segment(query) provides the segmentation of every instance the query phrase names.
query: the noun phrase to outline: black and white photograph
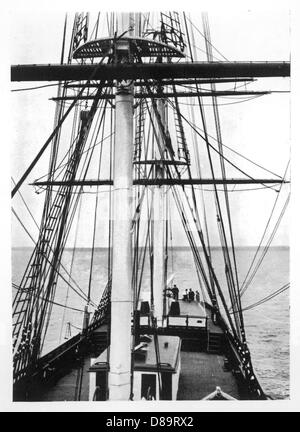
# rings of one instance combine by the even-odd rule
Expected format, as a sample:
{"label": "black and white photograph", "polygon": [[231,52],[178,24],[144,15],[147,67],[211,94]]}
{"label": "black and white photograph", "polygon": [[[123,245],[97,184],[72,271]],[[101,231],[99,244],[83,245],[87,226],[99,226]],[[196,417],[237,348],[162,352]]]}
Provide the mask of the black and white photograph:
{"label": "black and white photograph", "polygon": [[10,335],[11,404],[50,402],[85,402],[93,410],[106,410],[110,403],[126,402],[134,412],[136,405],[152,411],[159,407],[201,410],[217,401],[222,410],[246,400],[262,405],[291,401],[291,348],[292,340],[290,255],[291,231],[291,35],[292,15],[289,8],[206,9],[200,6],[175,8],[163,3],[155,9],[102,8],[94,3],[90,11],[83,2],[80,9],[37,9],[36,13],[22,8],[10,11],[9,66],[10,130],[9,134],[11,230],[10,237],[11,268],[9,293]]}

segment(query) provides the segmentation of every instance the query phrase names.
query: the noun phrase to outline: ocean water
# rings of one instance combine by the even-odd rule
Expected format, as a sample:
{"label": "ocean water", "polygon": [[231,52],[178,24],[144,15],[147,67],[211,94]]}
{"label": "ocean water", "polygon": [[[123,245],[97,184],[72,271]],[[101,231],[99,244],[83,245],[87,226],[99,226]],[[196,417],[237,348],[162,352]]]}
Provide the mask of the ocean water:
{"label": "ocean water", "polygon": [[[289,291],[286,291],[273,299],[251,310],[244,312],[244,316],[247,339],[257,377],[266,393],[275,399],[289,399]],[[253,281],[242,298],[243,308],[266,296],[282,286],[289,281],[289,248],[271,247]],[[76,334],[81,326],[83,314],[79,311],[67,309],[54,304],[46,340],[44,346],[44,353],[48,352],[71,335]],[[170,272],[174,271],[175,281],[180,290],[181,295],[187,288],[198,289],[198,282],[193,263],[191,251],[185,248],[175,248],[169,258]],[[97,303],[101,296],[107,280],[107,249],[99,249],[95,251],[91,296],[92,300]],[[89,280],[91,249],[77,249],[74,256],[73,270],[72,275],[83,291],[87,292]],[[15,248],[12,253],[12,266],[13,282],[19,284],[27,262],[31,254],[32,250],[28,248]],[[60,304],[66,304],[70,307],[82,310],[84,305],[83,300],[71,290],[68,291],[66,282],[60,281],[57,287],[57,293],[55,301]],[[238,275],[239,281],[243,281],[255,252],[255,248],[236,248],[236,254],[239,271]],[[222,261],[222,252],[220,248],[213,248],[212,255],[215,269],[221,286],[225,286],[225,280],[222,274],[224,265]],[[142,289],[144,293],[149,291],[149,267],[146,264]],[[65,250],[63,260],[65,265],[68,269],[72,260],[73,250]]]}

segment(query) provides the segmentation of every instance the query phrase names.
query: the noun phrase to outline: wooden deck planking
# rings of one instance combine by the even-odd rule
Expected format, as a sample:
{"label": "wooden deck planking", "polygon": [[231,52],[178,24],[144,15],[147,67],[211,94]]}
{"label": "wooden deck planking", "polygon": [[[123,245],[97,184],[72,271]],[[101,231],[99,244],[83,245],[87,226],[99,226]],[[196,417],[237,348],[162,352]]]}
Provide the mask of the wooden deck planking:
{"label": "wooden deck planking", "polygon": [[223,371],[224,355],[210,354],[203,352],[181,352],[181,373],[179,381],[179,387],[177,400],[200,400],[216,390],[216,385],[220,387],[222,391],[237,399],[240,399],[237,383],[231,372],[227,372]]}
{"label": "wooden deck planking", "polygon": [[210,333],[219,334],[223,333],[223,331],[219,325],[215,325],[211,319],[212,318],[208,318],[208,328]]}
{"label": "wooden deck planking", "polygon": [[210,332],[211,333],[215,333],[219,334],[223,333],[222,329],[217,325],[215,325],[211,318],[211,310],[207,307],[203,306],[203,303],[199,303],[196,301],[192,301],[190,302],[182,300],[179,300],[180,308],[180,314],[182,315],[197,316],[207,316],[208,321],[208,328]]}
{"label": "wooden deck planking", "polygon": [[[40,398],[41,401],[75,401],[75,396],[77,377],[78,368],[72,368],[67,374],[62,377],[53,385],[48,389],[44,391]],[[89,397],[89,374],[87,371],[90,365],[90,357],[86,357],[84,360],[83,371],[82,386],[80,401],[88,401]]]}
{"label": "wooden deck planking", "polygon": [[[179,383],[178,400],[199,400],[215,390],[217,385],[226,393],[230,394],[232,397],[239,398],[236,381],[230,372],[223,372],[223,366],[224,358],[222,355],[210,354],[203,352],[186,352],[182,351],[181,356],[182,368]],[[66,375],[57,380],[55,384],[44,391],[40,398],[41,401],[74,401],[78,368],[72,368]],[[90,366],[90,357],[86,357],[84,361],[82,388],[81,396],[80,400],[87,401],[89,396],[89,374],[87,371]],[[184,313],[191,315],[201,314],[203,311],[202,307],[196,302],[191,302],[179,301],[184,304]],[[221,328],[213,323],[210,309],[205,308],[207,316],[210,333],[223,333]],[[101,327],[99,331],[103,332],[106,328]]]}
{"label": "wooden deck planking", "polygon": [[[215,390],[217,386],[221,387],[222,391],[238,399],[240,398],[236,382],[230,371],[226,373],[223,369],[224,358],[222,355],[210,354],[202,352],[181,352],[181,373],[179,383],[178,400],[200,400]],[[77,369],[73,368],[68,374],[58,380],[54,386],[44,392],[40,399],[42,401],[74,401],[77,373]],[[90,358],[85,358],[82,388],[80,401],[88,401],[88,393],[89,383],[88,385],[89,374],[87,370],[90,364]]]}
{"label": "wooden deck planking", "polygon": [[180,313],[181,315],[198,316],[204,317],[207,313],[207,312],[198,301],[192,301],[191,302],[187,301],[179,300],[180,309]]}

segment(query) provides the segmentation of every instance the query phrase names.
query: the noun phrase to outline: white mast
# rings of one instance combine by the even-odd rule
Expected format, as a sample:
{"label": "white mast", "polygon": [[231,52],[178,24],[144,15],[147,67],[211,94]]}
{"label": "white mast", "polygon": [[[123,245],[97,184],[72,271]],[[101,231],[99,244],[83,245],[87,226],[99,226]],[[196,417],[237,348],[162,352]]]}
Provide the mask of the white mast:
{"label": "white mast", "polygon": [[[165,231],[164,227],[165,201],[165,190],[164,186],[154,186],[153,197],[154,204],[153,211],[154,226],[153,229],[153,284],[154,306],[154,315],[156,318],[158,327],[162,326],[163,306],[163,292],[165,283],[164,264],[164,239]],[[158,112],[161,118],[162,123],[164,126],[166,121],[165,114],[165,101],[162,99],[157,99]],[[159,178],[163,178],[163,167],[157,164],[155,166],[155,175]],[[159,132],[157,134],[159,142],[158,146],[164,149],[163,140]],[[158,160],[163,157],[157,149]],[[157,132],[160,129],[157,125]]]}
{"label": "white mast", "polygon": [[[113,246],[112,286],[111,301],[111,332],[110,355],[109,388],[109,400],[130,400],[131,352],[131,340],[132,288],[132,259],[131,255],[132,247],[131,231],[132,213],[132,195],[133,173],[132,165],[133,155],[133,87],[129,82],[121,83],[117,83],[117,87],[115,103],[115,137],[114,160],[114,176],[113,199],[114,203]],[[119,24],[118,35],[127,32],[126,36],[131,35],[129,29],[133,22],[133,15],[125,13],[119,16]],[[117,54],[128,58],[129,52],[128,42],[121,39],[117,43]]]}

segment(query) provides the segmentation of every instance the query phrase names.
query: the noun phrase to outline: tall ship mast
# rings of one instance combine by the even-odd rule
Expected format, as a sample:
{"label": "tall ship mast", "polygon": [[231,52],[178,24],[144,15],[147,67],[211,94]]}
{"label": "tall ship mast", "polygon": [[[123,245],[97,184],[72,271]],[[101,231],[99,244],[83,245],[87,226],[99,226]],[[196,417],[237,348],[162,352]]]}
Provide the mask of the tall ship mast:
{"label": "tall ship mast", "polygon": [[[244,306],[243,297],[267,251],[263,244],[270,245],[288,204],[288,167],[279,175],[238,154],[243,163],[239,166],[229,156],[222,135],[219,99],[227,97],[240,101],[270,95],[270,90],[248,90],[258,79],[290,77],[290,64],[284,61],[248,62],[216,61],[207,13],[201,15],[201,32],[188,14],[175,12],[145,13],[100,13],[95,17],[83,12],[76,14],[70,27],[70,17],[65,19],[60,64],[12,65],[10,80],[47,82],[45,86],[56,86],[54,128],[18,179],[13,179],[12,199],[22,201],[38,228],[38,235],[33,238],[15,208],[14,215],[34,244],[20,280],[13,284],[13,361],[14,401],[71,400],[266,400],[268,396],[256,376],[247,338],[244,310],[265,303],[288,289],[288,283]],[[266,230],[245,278],[242,283],[235,240],[234,211],[230,192],[244,185],[273,191],[277,198],[266,226],[272,231],[267,238]],[[40,221],[35,220],[21,190],[28,184],[44,200]],[[188,251],[180,266],[174,264],[173,237],[179,229]],[[89,258],[83,263],[78,258],[80,231]],[[195,28],[204,40],[204,60],[198,57]],[[252,176],[244,161],[261,169],[262,176]],[[214,248],[217,232],[221,264],[216,264]],[[36,173],[40,163],[46,171],[37,178]],[[275,206],[280,214],[272,225]],[[46,154],[50,156],[48,166],[43,161]],[[73,313],[76,325],[69,318]],[[178,277],[185,272],[186,278]]]}

